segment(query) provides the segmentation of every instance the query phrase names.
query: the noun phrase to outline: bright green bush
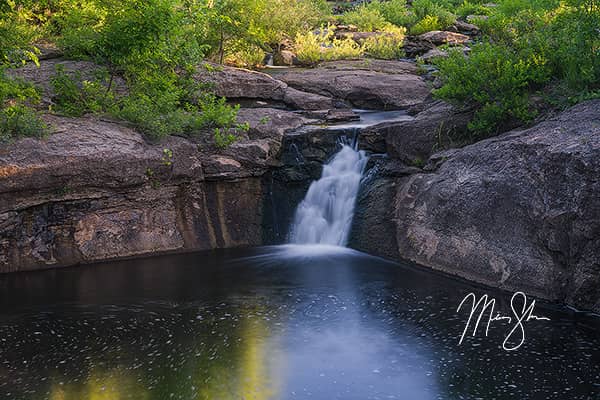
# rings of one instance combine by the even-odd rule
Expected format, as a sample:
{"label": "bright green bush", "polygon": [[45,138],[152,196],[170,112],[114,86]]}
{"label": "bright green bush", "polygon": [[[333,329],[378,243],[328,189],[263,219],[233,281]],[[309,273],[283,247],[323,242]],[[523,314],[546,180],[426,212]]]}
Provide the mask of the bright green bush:
{"label": "bright green bush", "polygon": [[456,14],[464,18],[470,15],[486,15],[486,16],[490,14],[490,8],[487,7],[479,2],[472,2],[465,0],[456,8]]}
{"label": "bright green bush", "polygon": [[451,25],[456,21],[456,17],[450,10],[454,8],[450,2],[429,0],[414,0],[412,4],[412,9],[419,21],[423,20],[427,17],[436,18],[439,25],[442,29]]}
{"label": "bright green bush", "polygon": [[416,22],[416,16],[412,11],[407,8],[406,0],[388,0],[386,1],[376,0],[366,4],[368,8],[377,10],[385,19],[386,21],[399,27],[404,26],[404,27],[412,25]]}
{"label": "bright green bush", "polygon": [[353,10],[348,12],[343,15],[342,20],[345,24],[355,25],[360,31],[373,32],[385,28],[389,23],[379,9],[368,5],[362,5]]}
{"label": "bright green bush", "polygon": [[0,143],[9,141],[13,139],[27,136],[41,138],[45,136],[49,131],[49,127],[44,123],[33,109],[23,104],[15,103],[15,104],[4,106],[0,109]]}
{"label": "bright green bush", "polygon": [[439,30],[443,30],[443,25],[440,20],[437,16],[431,16],[427,15],[422,19],[414,25],[412,26],[410,31],[412,35],[419,35],[427,32]]}
{"label": "bright green bush", "polygon": [[374,58],[385,59],[397,59],[404,56],[404,53],[402,49],[406,30],[405,28],[392,26],[387,28],[382,34],[367,38],[362,45],[363,52]]}
{"label": "bright green bush", "polygon": [[38,62],[37,56],[40,52],[31,44],[38,36],[36,31],[33,27],[28,25],[27,21],[23,12],[16,6],[14,2],[8,1],[0,7],[0,66],[14,65],[28,61]]}
{"label": "bright green bush", "polygon": [[480,44],[474,46],[469,56],[465,56],[461,50],[450,50],[448,58],[439,58],[435,60],[443,86],[433,92],[438,97],[456,103],[472,106],[476,109],[475,116],[469,127],[475,136],[489,135],[495,132],[503,122],[511,120],[526,122],[533,118],[533,111],[529,108],[528,93],[531,88],[547,82],[552,75],[546,59],[533,55],[523,58],[513,50],[501,45]]}
{"label": "bright green bush", "polygon": [[295,41],[295,50],[299,61],[305,64],[314,64],[320,61],[326,61],[357,58],[363,54],[363,49],[352,38],[336,39],[333,35],[333,31],[330,26],[315,32],[307,32],[303,34],[297,34]]}
{"label": "bright green bush", "polygon": [[40,95],[37,89],[31,84],[18,79],[7,77],[5,71],[5,67],[0,66],[0,143],[7,142],[13,139],[26,136],[39,137],[43,137],[49,132],[49,128],[42,120],[38,114],[31,106],[37,104],[40,99]]}

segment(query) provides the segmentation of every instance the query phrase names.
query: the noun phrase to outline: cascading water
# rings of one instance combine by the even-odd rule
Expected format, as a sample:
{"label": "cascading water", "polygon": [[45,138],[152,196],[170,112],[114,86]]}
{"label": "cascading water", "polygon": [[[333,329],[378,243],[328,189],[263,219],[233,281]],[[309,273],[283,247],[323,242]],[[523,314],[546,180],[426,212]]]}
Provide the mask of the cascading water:
{"label": "cascading water", "polygon": [[290,243],[295,244],[317,244],[341,246],[346,246],[353,218],[355,204],[363,171],[368,159],[364,151],[357,150],[355,146],[344,144],[341,149],[330,162],[324,165],[322,175],[319,180],[312,182],[304,199],[297,208],[290,233]]}

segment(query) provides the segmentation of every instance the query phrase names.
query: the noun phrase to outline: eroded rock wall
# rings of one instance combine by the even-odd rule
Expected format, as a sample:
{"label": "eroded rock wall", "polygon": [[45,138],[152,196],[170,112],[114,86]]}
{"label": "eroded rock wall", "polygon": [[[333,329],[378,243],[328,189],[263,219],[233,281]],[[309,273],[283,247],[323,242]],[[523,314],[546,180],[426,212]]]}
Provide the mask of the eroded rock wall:
{"label": "eroded rock wall", "polygon": [[[521,290],[547,299],[564,302],[583,309],[600,311],[600,101],[590,101],[579,105],[529,129],[512,132],[459,149],[447,151],[433,155],[422,172],[392,179],[382,177],[379,181],[364,189],[367,197],[360,200],[357,224],[367,228],[391,220],[394,231],[369,229],[370,240],[360,240],[360,250],[387,256],[390,252],[389,245],[380,250],[380,243],[389,243],[389,236],[394,234],[396,258],[408,259],[424,266],[488,285],[510,290]],[[387,203],[370,209],[370,199],[388,198]]]}

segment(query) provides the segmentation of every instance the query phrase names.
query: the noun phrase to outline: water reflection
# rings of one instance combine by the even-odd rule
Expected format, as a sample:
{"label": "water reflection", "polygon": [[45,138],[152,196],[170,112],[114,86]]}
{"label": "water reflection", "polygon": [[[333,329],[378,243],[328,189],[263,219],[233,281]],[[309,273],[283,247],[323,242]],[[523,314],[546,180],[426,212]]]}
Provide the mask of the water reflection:
{"label": "water reflection", "polygon": [[501,350],[503,331],[490,331],[490,336],[471,338],[458,347],[458,339],[464,325],[463,318],[454,312],[462,296],[476,289],[454,281],[385,262],[351,251],[285,247],[197,254],[155,258],[54,271],[0,277],[0,399],[113,399],[307,399],[509,399],[520,398],[593,399],[600,388],[600,340],[597,320],[548,309],[542,309],[553,321],[528,327],[528,340],[518,352],[508,353]]}

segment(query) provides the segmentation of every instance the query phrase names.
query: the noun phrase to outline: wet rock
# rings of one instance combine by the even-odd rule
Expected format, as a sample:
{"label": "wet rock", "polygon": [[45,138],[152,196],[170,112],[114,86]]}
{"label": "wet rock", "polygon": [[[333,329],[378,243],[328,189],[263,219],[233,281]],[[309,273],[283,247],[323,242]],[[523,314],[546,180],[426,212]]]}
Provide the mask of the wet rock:
{"label": "wet rock", "polygon": [[0,272],[45,268],[115,258],[177,250],[194,250],[261,244],[262,208],[263,195],[260,175],[268,170],[277,140],[275,126],[269,131],[270,139],[247,139],[231,147],[229,154],[209,154],[199,151],[196,143],[181,137],[168,137],[158,143],[148,143],[140,134],[118,124],[93,118],[67,118],[45,116],[57,131],[44,140],[25,138],[3,147],[0,151]]}
{"label": "wet rock", "polygon": [[199,82],[212,86],[218,96],[223,96],[234,101],[242,99],[258,99],[270,102],[281,102],[294,109],[304,109],[309,110],[330,108],[334,106],[333,100],[325,96],[313,93],[307,93],[290,87],[285,83],[264,73],[244,69],[208,64],[199,68],[196,78]]}
{"label": "wet rock", "polygon": [[287,87],[284,96],[283,100],[286,104],[295,109],[306,110],[322,110],[334,108],[336,105],[332,98],[317,94],[300,91],[291,87]]}
{"label": "wet rock", "polygon": [[217,95],[229,98],[249,98],[275,100],[283,100],[287,84],[275,79],[269,75],[256,71],[213,64],[204,64],[198,68],[198,71],[195,76],[196,80],[212,87]]}

